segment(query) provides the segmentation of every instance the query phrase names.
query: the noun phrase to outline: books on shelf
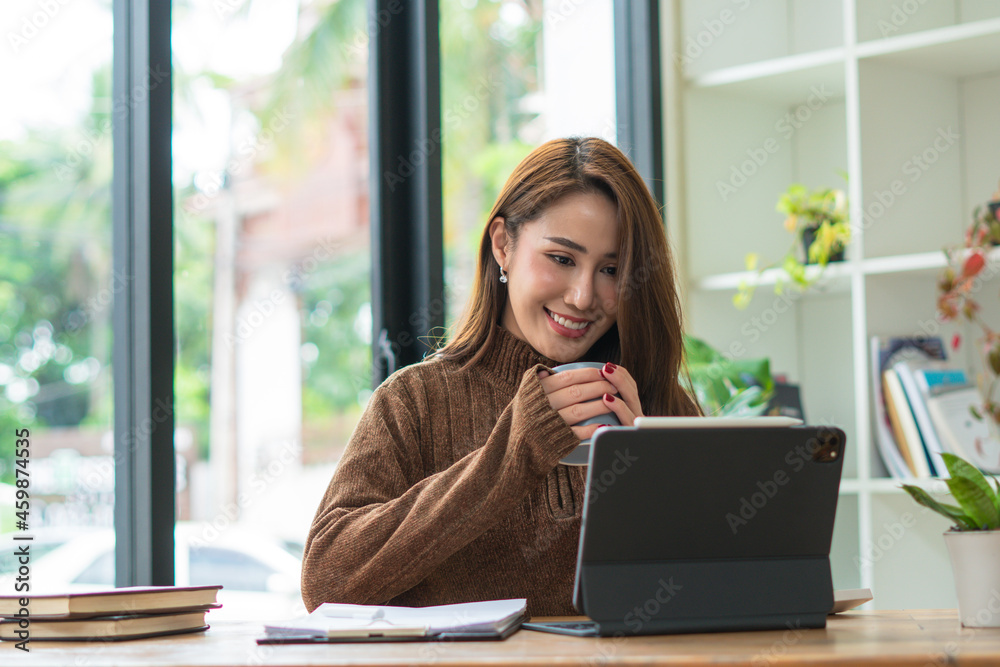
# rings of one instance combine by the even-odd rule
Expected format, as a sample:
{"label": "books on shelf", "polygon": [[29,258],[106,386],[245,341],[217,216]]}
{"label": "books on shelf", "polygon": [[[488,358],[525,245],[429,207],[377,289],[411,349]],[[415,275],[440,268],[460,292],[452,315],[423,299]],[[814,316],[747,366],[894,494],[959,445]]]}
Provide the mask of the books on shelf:
{"label": "books on shelf", "polygon": [[969,407],[981,403],[981,397],[976,387],[966,386],[937,394],[928,398],[927,407],[947,450],[967,460],[990,474],[1000,474],[1000,443],[993,435],[985,419],[976,419],[971,412]]}
{"label": "books on shelf", "polygon": [[518,629],[527,618],[525,598],[421,607],[376,606],[326,603],[319,606],[310,615],[282,624],[265,626],[265,637],[257,643],[342,642],[365,641],[407,641],[479,639],[502,639]]}
{"label": "books on shelf", "polygon": [[[927,407],[927,399],[929,394],[921,389],[917,379],[917,372],[927,370],[929,366],[938,371],[946,370],[939,365],[931,366],[934,362],[924,359],[905,359],[895,363],[887,373],[895,373],[898,377],[918,430],[918,434],[928,461],[931,475],[942,477],[947,475],[947,469],[941,456],[944,451],[935,426]],[[964,372],[957,369],[947,369],[960,373],[964,378]],[[922,374],[926,382],[926,375]]]}
{"label": "books on shelf", "polygon": [[[160,614],[114,615],[80,618],[59,618],[39,619],[31,618],[25,629],[31,640],[79,640],[84,639],[125,640],[207,630],[206,618],[207,610]],[[3,619],[0,623],[0,640],[21,641],[26,636],[19,634],[23,627],[18,619]]]}
{"label": "books on shelf", "polygon": [[872,338],[872,365],[878,449],[892,477],[946,477],[948,473],[941,455],[946,452],[962,457],[991,474],[1000,473],[1000,443],[987,421],[975,417],[969,408],[982,403],[981,396],[964,369],[954,367],[947,362],[940,338],[896,338],[882,339]]}
{"label": "books on shelf", "polygon": [[900,426],[908,413],[912,418],[912,412],[904,398],[902,405],[897,401],[894,405],[899,420],[895,435],[887,406],[887,393],[884,389],[887,371],[900,361],[905,359],[946,360],[946,354],[942,340],[938,337],[891,337],[887,338],[875,336],[871,340],[872,389],[875,418],[875,443],[889,473],[894,478],[903,479],[930,474],[929,463],[926,470],[920,462],[926,455],[916,456],[923,448],[922,441],[908,443]]}
{"label": "books on shelf", "polygon": [[966,372],[962,369],[952,368],[916,368],[914,374],[918,387],[924,395],[929,396],[967,386],[969,382]]}
{"label": "books on shelf", "polygon": [[897,447],[913,477],[931,477],[931,472],[923,448],[918,427],[909,408],[903,387],[896,373],[889,369],[883,373],[883,382],[886,408],[892,428],[893,436]]}
{"label": "books on shelf", "polygon": [[209,626],[205,623],[207,611],[222,606],[216,601],[221,585],[180,587],[174,586],[125,587],[77,593],[0,595],[0,640],[112,639],[119,640],[205,630]]}

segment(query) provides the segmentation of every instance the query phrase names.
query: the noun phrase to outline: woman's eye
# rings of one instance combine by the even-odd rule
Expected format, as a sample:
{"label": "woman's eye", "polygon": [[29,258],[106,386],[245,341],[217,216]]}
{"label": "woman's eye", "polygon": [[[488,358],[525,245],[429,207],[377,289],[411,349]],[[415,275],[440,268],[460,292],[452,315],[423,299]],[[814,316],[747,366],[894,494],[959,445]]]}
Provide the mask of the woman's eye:
{"label": "woman's eye", "polygon": [[572,260],[567,257],[558,255],[549,255],[550,258],[557,263],[561,265],[568,266],[572,264]]}
{"label": "woman's eye", "polygon": [[606,267],[604,270],[605,273],[610,276],[616,276],[617,274],[617,267]]}

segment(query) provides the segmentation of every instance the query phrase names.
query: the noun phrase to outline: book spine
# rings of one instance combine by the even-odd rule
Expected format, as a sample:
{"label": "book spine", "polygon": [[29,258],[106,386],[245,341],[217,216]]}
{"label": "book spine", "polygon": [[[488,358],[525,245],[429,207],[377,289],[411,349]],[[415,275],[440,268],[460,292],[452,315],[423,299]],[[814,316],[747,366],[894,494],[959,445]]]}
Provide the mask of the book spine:
{"label": "book spine", "polygon": [[936,476],[946,476],[947,469],[941,456],[942,446],[927,407],[925,396],[919,389],[913,369],[904,362],[894,366],[913,414],[932,472]]}
{"label": "book spine", "polygon": [[891,425],[887,411],[887,399],[883,391],[883,382],[880,364],[882,343],[878,337],[872,337],[871,342],[872,378],[875,417],[876,443],[882,460],[891,476],[896,479],[906,479],[912,477],[915,473],[901,455],[900,450],[905,447],[902,441],[895,437],[890,429]]}
{"label": "book spine", "polygon": [[[893,400],[886,400],[885,406],[897,448],[913,477],[918,476],[918,471],[908,448],[905,443],[905,436],[902,425]],[[883,376],[882,383],[885,396],[890,396],[891,394],[887,385],[887,381]]]}
{"label": "book spine", "polygon": [[889,395],[886,400],[892,400],[904,435],[904,446],[908,447],[917,473],[917,477],[931,477],[932,473],[927,456],[925,452],[918,428],[898,375],[891,367],[885,371],[884,376]]}

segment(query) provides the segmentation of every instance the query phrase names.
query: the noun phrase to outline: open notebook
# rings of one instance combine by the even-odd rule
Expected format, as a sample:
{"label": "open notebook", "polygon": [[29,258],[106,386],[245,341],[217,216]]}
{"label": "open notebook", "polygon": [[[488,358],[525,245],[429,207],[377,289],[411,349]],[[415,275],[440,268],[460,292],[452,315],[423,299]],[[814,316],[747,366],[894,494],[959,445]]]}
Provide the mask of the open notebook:
{"label": "open notebook", "polygon": [[312,643],[374,641],[483,640],[495,640],[504,639],[518,629],[526,618],[526,598],[423,607],[407,607],[326,603],[319,606],[310,615],[283,624],[265,625],[265,637],[257,643]]}

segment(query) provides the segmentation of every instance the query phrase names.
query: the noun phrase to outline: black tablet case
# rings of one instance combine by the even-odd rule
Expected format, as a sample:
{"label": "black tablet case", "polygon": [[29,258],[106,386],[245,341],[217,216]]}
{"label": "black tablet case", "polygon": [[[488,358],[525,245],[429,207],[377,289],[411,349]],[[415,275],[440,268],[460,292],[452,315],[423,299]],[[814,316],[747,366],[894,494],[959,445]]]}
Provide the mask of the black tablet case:
{"label": "black tablet case", "polygon": [[825,627],[827,614],[833,606],[833,589],[829,558],[846,438],[840,428],[805,426],[749,428],[606,429],[593,439],[575,584],[574,606],[596,622],[596,635],[619,635]]}

